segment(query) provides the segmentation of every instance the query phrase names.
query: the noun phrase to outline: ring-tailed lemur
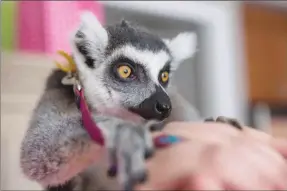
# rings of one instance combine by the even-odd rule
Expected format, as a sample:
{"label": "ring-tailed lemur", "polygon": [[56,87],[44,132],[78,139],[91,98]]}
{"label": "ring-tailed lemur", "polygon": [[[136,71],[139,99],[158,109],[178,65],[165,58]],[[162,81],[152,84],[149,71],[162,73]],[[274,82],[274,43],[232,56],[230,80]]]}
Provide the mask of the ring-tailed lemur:
{"label": "ring-tailed lemur", "polygon": [[[196,35],[192,33],[182,33],[170,40],[162,39],[143,28],[131,24],[125,21],[115,25],[104,28],[92,13],[86,12],[82,15],[80,25],[72,36],[72,54],[76,63],[79,80],[85,92],[85,98],[90,109],[94,120],[103,133],[106,142],[104,148],[100,147],[92,141],[89,135],[82,126],[80,113],[76,105],[73,87],[62,85],[61,80],[65,75],[64,71],[54,70],[47,80],[46,88],[35,110],[28,130],[22,143],[21,152],[21,166],[25,174],[31,179],[39,183],[48,190],[92,190],[111,189],[118,190],[123,185],[127,191],[135,184],[146,179],[145,159],[153,154],[154,148],[149,128],[155,124],[146,121],[157,120],[166,123],[170,121],[190,121],[199,120],[197,113],[169,84],[172,75],[182,61],[192,56],[196,49]],[[108,177],[106,171],[117,158],[118,172],[118,182]],[[220,117],[218,121],[223,121]]]}

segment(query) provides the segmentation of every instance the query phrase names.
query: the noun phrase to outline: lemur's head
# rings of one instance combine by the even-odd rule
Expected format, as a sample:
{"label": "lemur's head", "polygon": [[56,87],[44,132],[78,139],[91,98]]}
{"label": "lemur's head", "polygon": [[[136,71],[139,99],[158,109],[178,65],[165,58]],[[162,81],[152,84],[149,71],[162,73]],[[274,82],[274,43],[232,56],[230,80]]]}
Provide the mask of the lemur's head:
{"label": "lemur's head", "polygon": [[76,63],[79,74],[79,78],[84,89],[86,98],[91,107],[95,109],[99,112],[108,113],[114,115],[124,115],[124,113],[135,114],[145,119],[151,119],[162,120],[169,116],[172,108],[171,102],[166,90],[173,72],[179,65],[184,60],[192,56],[196,48],[196,35],[193,33],[182,33],[170,40],[164,39],[150,33],[145,29],[132,25],[125,21],[113,26],[103,27],[92,13],[88,12],[84,12],[81,17],[81,21],[80,25],[72,36],[72,53]]}

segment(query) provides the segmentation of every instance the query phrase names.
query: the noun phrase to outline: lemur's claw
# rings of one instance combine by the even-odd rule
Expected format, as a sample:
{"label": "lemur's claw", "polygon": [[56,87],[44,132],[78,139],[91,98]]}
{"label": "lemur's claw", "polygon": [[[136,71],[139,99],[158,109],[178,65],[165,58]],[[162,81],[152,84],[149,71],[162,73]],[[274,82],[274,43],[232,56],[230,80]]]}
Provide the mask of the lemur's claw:
{"label": "lemur's claw", "polygon": [[207,118],[203,121],[208,122],[215,122],[215,119],[211,117]]}
{"label": "lemur's claw", "polygon": [[129,182],[127,183],[126,183],[124,187],[124,191],[133,191],[133,189],[134,185]]}
{"label": "lemur's claw", "polygon": [[237,119],[226,117],[224,116],[220,116],[216,118],[216,120],[212,118],[209,118],[205,119],[205,122],[216,122],[221,123],[228,124],[240,130],[244,129],[242,128],[244,127],[240,124],[242,123],[239,123]]}
{"label": "lemur's claw", "polygon": [[164,123],[162,122],[151,121],[149,124],[149,128],[151,132],[158,131],[162,130],[164,126]]}
{"label": "lemur's claw", "polygon": [[145,172],[141,173],[139,173],[137,178],[139,182],[139,183],[143,183],[147,181],[147,173]]}
{"label": "lemur's claw", "polygon": [[144,158],[147,159],[151,158],[154,154],[155,150],[153,149],[147,149],[145,152]]}
{"label": "lemur's claw", "polygon": [[125,191],[133,191],[134,186],[139,183],[144,183],[147,179],[148,175],[147,177],[147,172],[145,171],[141,171],[143,172],[139,172],[132,175],[129,179],[130,180],[125,181],[127,182],[125,183],[124,184]]}
{"label": "lemur's claw", "polygon": [[107,173],[109,177],[115,177],[117,174],[117,167],[114,165],[112,165],[109,169]]}
{"label": "lemur's claw", "polygon": [[115,164],[110,164],[111,168],[107,171],[109,176],[117,176],[120,184],[126,191],[131,191],[136,184],[140,183],[144,183],[147,179],[147,172],[145,164],[145,160],[153,156],[155,150],[154,149],[153,140],[149,131],[149,125],[139,126],[128,124],[122,124],[117,127],[114,139],[114,148],[109,149],[110,162]]}

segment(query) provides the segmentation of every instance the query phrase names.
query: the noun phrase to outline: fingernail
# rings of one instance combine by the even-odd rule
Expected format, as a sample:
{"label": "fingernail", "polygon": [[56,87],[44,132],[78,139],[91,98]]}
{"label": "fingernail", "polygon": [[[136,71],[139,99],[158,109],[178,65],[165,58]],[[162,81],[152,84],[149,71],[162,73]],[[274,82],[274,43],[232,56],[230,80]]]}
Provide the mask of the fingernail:
{"label": "fingernail", "polygon": [[158,147],[162,147],[177,143],[182,141],[183,140],[179,137],[171,135],[162,135],[158,137],[155,140],[155,145]]}
{"label": "fingernail", "polygon": [[180,138],[176,136],[169,135],[167,136],[160,137],[160,142],[174,144],[172,143],[176,143],[182,140]]}

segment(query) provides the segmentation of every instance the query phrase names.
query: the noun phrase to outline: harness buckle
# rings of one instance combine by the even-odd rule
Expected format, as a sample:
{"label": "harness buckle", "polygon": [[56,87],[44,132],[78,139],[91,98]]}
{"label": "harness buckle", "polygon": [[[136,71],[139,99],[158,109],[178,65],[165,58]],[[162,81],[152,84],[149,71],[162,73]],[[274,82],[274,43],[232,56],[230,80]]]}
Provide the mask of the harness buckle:
{"label": "harness buckle", "polygon": [[77,80],[75,80],[74,88],[75,100],[76,104],[78,109],[80,109],[81,100],[81,96],[82,86],[81,86],[79,81]]}

